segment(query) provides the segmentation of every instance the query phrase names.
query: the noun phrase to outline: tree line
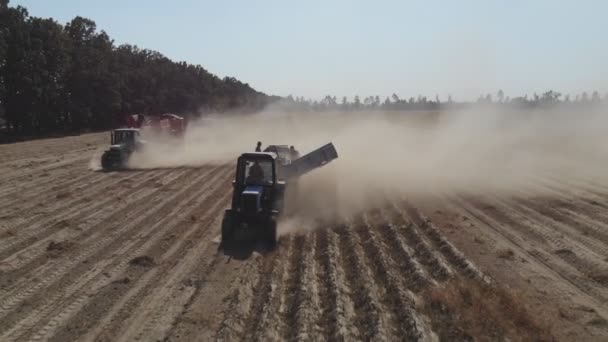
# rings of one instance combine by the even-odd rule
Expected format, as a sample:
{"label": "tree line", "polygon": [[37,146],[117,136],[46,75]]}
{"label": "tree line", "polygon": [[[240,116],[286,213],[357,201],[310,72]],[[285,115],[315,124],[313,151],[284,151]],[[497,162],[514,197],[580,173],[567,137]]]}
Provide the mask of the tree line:
{"label": "tree line", "polygon": [[257,91],[247,84],[232,77],[220,78],[212,74],[201,66],[172,61],[158,52],[127,44],[116,46],[106,32],[98,30],[94,21],[78,16],[63,26],[54,20],[30,16],[26,8],[9,6],[9,0],[0,0],[0,117],[9,133],[16,136],[26,136],[108,129],[121,124],[126,116],[132,114],[159,114],[164,113],[189,114],[204,111],[254,110],[263,108],[268,102],[276,98]]}
{"label": "tree line", "polygon": [[451,96],[442,101],[438,96],[431,98],[420,95],[416,97],[402,98],[395,93],[382,99],[378,95],[363,97],[355,96],[351,99],[344,97],[339,98],[328,94],[321,100],[313,100],[290,95],[276,102],[276,108],[287,111],[341,111],[376,110],[391,111],[424,110],[433,111],[447,109],[455,109],[476,106],[497,106],[512,109],[523,109],[546,108],[559,106],[565,108],[581,108],[597,106],[601,104],[608,104],[608,93],[602,97],[597,90],[590,93],[585,92],[573,96],[550,90],[540,94],[527,95],[514,97],[507,96],[501,89],[494,96],[490,93],[479,96],[476,101],[454,101]]}

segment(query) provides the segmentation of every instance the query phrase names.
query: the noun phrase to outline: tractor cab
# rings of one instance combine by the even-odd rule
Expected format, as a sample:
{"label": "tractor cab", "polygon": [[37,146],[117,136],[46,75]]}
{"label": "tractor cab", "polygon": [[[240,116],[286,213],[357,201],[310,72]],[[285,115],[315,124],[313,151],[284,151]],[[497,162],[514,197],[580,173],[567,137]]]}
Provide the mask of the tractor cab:
{"label": "tractor cab", "polygon": [[140,133],[139,129],[133,128],[124,128],[120,129],[115,129],[111,134],[111,147],[102,154],[101,163],[103,169],[108,170],[120,168],[124,168],[132,153],[139,150],[143,147],[145,142],[140,139]]}
{"label": "tractor cab", "polygon": [[237,235],[253,235],[261,237],[272,246],[276,243],[277,237],[276,227],[278,217],[283,207],[283,195],[286,183],[277,179],[276,155],[272,153],[257,152],[255,153],[244,153],[238,158],[235,179],[233,183],[233,193],[231,209],[226,210],[222,224],[222,243],[228,243]]}
{"label": "tractor cab", "polygon": [[133,128],[126,128],[122,129],[118,129],[114,130],[111,134],[111,146],[122,146],[135,148],[135,146],[141,142],[139,129]]}
{"label": "tractor cab", "polygon": [[245,153],[238,158],[236,177],[234,182],[233,203],[233,208],[242,215],[253,216],[262,214],[271,215],[276,211],[280,209],[275,204],[280,197],[284,182],[279,181],[277,177],[276,160],[276,155],[269,153]]}
{"label": "tractor cab", "polygon": [[277,220],[283,213],[287,192],[292,193],[299,177],[336,159],[337,153],[333,145],[329,143],[296,160],[284,159],[289,157],[287,145],[274,145],[267,148],[268,152],[243,153],[238,159],[234,183],[231,207],[225,211],[222,223],[222,244],[226,246],[239,236],[254,235],[267,242],[271,247],[277,243]]}

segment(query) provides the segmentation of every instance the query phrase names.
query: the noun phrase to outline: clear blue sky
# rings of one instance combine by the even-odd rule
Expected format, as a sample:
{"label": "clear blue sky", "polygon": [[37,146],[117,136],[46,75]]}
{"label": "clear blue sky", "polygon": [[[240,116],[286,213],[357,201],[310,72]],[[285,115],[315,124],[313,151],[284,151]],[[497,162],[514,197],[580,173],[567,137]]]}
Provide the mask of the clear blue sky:
{"label": "clear blue sky", "polygon": [[158,51],[171,58],[201,65],[219,76],[233,76],[266,93],[320,98],[327,94],[342,96],[390,95],[395,92],[402,97],[423,95],[445,99],[449,93],[456,99],[472,99],[485,92],[495,93],[502,88],[510,96],[552,89],[572,93],[597,90],[603,94],[608,92],[608,1],[491,0],[429,1],[279,1],[270,1],[121,0],[11,0],[11,5],[24,5],[33,16],[52,17],[64,24],[76,15],[91,18],[118,43],[129,43]]}

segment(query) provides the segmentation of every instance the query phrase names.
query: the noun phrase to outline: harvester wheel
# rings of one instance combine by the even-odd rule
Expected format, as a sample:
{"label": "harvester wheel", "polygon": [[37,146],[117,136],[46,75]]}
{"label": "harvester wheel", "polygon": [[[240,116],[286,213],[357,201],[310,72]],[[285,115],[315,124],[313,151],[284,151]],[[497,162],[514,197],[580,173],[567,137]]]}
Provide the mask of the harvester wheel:
{"label": "harvester wheel", "polygon": [[221,243],[224,247],[225,246],[231,242],[233,237],[234,224],[234,220],[231,213],[227,211],[224,215],[222,222],[222,224],[221,231],[222,229]]}

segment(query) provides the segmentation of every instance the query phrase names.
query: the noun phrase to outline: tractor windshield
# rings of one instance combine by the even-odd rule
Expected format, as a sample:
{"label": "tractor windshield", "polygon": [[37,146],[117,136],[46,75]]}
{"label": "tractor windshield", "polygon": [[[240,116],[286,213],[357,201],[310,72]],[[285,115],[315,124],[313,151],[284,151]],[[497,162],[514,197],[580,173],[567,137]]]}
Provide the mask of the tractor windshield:
{"label": "tractor windshield", "polygon": [[245,183],[249,185],[273,185],[273,173],[272,162],[268,160],[255,160],[251,161],[245,161]]}

